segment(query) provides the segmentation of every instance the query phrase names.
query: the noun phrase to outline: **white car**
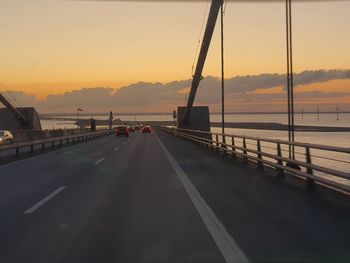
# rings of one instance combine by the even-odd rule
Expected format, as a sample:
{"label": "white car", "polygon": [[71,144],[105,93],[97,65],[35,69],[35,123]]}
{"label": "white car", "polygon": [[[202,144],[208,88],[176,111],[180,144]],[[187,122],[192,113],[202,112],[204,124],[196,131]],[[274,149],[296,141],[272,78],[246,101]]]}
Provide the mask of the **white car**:
{"label": "white car", "polygon": [[14,139],[13,140],[13,136],[10,131],[4,130],[0,130],[0,145],[2,145],[8,143],[13,143]]}

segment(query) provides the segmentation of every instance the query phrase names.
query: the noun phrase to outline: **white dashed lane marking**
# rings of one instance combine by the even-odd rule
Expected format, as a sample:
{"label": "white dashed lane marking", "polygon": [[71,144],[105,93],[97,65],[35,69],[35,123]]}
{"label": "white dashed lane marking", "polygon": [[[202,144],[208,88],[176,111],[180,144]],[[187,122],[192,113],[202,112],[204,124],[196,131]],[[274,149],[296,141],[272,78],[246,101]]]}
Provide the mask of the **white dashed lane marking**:
{"label": "white dashed lane marking", "polygon": [[50,200],[55,196],[66,188],[66,186],[62,186],[60,187],[44,198],[31,207],[25,211],[24,212],[25,215],[28,215],[32,213],[40,207]]}
{"label": "white dashed lane marking", "polygon": [[101,162],[105,160],[105,157],[104,157],[100,159],[95,162],[95,165],[97,165],[101,163]]}

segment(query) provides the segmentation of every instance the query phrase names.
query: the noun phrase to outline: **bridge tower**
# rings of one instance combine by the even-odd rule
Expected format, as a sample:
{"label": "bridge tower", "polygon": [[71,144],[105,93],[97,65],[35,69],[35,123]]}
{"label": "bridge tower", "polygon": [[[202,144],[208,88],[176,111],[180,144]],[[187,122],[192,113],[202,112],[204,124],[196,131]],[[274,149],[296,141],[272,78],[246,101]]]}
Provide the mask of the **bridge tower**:
{"label": "bridge tower", "polygon": [[23,107],[17,108],[8,101],[4,95],[0,93],[0,101],[6,108],[0,108],[0,129],[11,130],[40,130],[42,129],[39,116],[35,109],[32,107]]}
{"label": "bridge tower", "polygon": [[209,107],[207,106],[194,107],[193,105],[196,93],[200,82],[203,78],[202,73],[211,41],[217,20],[221,6],[223,5],[223,0],[211,0],[211,5],[206,26],[198,59],[195,71],[191,85],[191,89],[189,95],[186,107],[178,107],[178,128],[196,129],[206,131],[210,131]]}

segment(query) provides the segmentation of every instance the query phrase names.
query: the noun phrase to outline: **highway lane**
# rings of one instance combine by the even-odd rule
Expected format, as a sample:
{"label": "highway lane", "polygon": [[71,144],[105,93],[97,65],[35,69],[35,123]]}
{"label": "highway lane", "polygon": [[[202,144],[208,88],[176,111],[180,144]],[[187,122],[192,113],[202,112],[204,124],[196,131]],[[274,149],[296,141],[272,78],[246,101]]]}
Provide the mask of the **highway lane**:
{"label": "highway lane", "polygon": [[[95,142],[91,141],[85,143],[63,148],[59,150],[12,163],[6,164],[0,166],[1,171],[0,182],[0,206],[4,206],[8,202],[12,202],[18,197],[23,200],[20,196],[26,194],[35,194],[34,200],[45,193],[58,185],[63,183],[67,180],[73,179],[72,172],[76,174],[82,174],[79,169],[84,170],[86,165],[92,162],[104,153],[103,152],[110,146],[110,138],[104,137]],[[78,169],[77,172],[73,169]],[[17,204],[15,207],[19,207]]]}
{"label": "highway lane", "polygon": [[241,262],[240,252],[253,262],[349,262],[350,224],[350,206],[328,200],[318,193],[298,188],[282,180],[278,180],[267,171],[261,171],[237,161],[227,159],[177,137],[158,131],[157,135],[136,133],[127,138],[110,136],[20,161],[0,166],[0,262],[198,262]]}
{"label": "highway lane", "polygon": [[[77,145],[73,147],[68,147],[57,151],[12,163],[0,166],[0,196],[1,226],[6,227],[1,232],[1,244],[6,251],[7,249],[16,251],[16,246],[11,244],[12,239],[15,244],[19,243],[17,234],[24,237],[33,238],[28,234],[23,233],[27,229],[25,225],[26,221],[22,215],[24,211],[49,194],[59,187],[63,186],[67,186],[67,191],[72,184],[80,185],[80,181],[84,182],[91,174],[90,170],[96,160],[106,151],[111,150],[111,138],[104,138],[96,141],[92,141]],[[40,230],[32,235],[40,235]],[[0,259],[4,254],[0,252]],[[121,139],[118,144],[126,139]],[[13,259],[8,259],[10,263]]]}
{"label": "highway lane", "polygon": [[264,171],[243,163],[238,160],[233,160],[177,137],[160,131],[158,136],[208,204],[216,215],[252,262],[350,262],[350,210],[349,199],[342,200],[336,199],[331,195],[314,191],[309,191],[286,180],[276,178],[276,172],[270,169]]}
{"label": "highway lane", "polygon": [[[44,144],[44,148],[43,149],[42,144],[37,144],[33,145],[33,151],[31,151],[31,146],[21,147],[19,149],[19,156],[16,156],[16,150],[15,148],[6,150],[1,150],[0,153],[0,164],[2,164],[17,160],[35,156],[38,155],[49,152],[53,150],[61,149],[63,147],[68,147],[73,146],[79,143],[85,142],[80,140],[80,142],[75,141],[74,144],[70,139],[70,143],[68,144],[65,143],[65,140],[63,140],[63,146],[60,146],[59,142],[58,141],[54,142],[54,146],[52,148],[52,143],[48,142]],[[16,146],[16,144],[12,145],[9,146]],[[97,138],[92,138],[95,139]]]}
{"label": "highway lane", "polygon": [[217,262],[224,262],[222,255],[177,177],[173,168],[167,159],[154,134],[144,134],[136,133],[128,138],[117,138],[111,136],[20,161],[0,166],[0,233],[0,262],[153,262],[157,261],[176,262],[188,260],[195,263],[207,258]]}

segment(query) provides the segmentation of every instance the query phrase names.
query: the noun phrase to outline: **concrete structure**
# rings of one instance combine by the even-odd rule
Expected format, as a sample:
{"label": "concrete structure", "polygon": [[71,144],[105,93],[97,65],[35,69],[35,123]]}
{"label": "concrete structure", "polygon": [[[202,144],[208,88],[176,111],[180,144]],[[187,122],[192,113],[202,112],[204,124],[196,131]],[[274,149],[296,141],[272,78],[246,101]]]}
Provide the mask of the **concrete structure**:
{"label": "concrete structure", "polygon": [[25,124],[21,123],[11,111],[7,108],[0,108],[0,129],[9,130],[13,131],[16,130],[40,130],[42,129],[39,116],[35,109],[31,107],[18,107],[20,108],[16,108],[24,117],[26,121],[26,123]]}
{"label": "concrete structure", "polygon": [[192,107],[188,122],[183,122],[186,110],[186,107],[178,107],[177,118],[178,116],[178,122],[177,124],[178,128],[191,129],[199,130],[204,131],[210,131],[210,122],[209,107],[207,106],[194,106],[196,107]]}

